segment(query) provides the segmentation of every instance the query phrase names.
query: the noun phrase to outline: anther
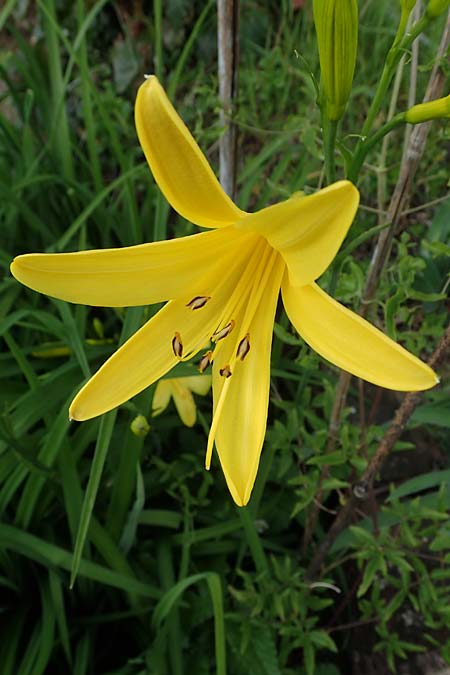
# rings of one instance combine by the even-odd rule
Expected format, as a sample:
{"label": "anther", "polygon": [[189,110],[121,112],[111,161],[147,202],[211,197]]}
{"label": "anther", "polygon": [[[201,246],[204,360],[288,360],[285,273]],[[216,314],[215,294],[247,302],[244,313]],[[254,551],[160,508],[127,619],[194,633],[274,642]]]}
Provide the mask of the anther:
{"label": "anther", "polygon": [[232,318],[229,323],[221,329],[213,333],[211,339],[214,343],[226,337],[230,334],[233,329],[235,325],[235,322]]}
{"label": "anther", "polygon": [[208,351],[203,355],[198,364],[198,369],[200,373],[203,373],[210,364],[211,365],[213,352],[212,351]]}
{"label": "anther", "polygon": [[206,303],[211,299],[210,296],[196,296],[188,303],[187,303],[186,307],[188,307],[193,310],[199,309],[205,306]]}
{"label": "anther", "polygon": [[225,377],[226,378],[230,377],[232,374],[232,372],[229,365],[226,365],[225,367],[219,370],[221,376]]}
{"label": "anther", "polygon": [[250,350],[250,347],[249,334],[247,333],[244,338],[240,341],[237,350],[236,355],[242,362]]}
{"label": "anther", "polygon": [[183,353],[183,347],[180,334],[179,332],[175,332],[174,338],[172,340],[172,348],[175,356],[179,358],[181,358]]}

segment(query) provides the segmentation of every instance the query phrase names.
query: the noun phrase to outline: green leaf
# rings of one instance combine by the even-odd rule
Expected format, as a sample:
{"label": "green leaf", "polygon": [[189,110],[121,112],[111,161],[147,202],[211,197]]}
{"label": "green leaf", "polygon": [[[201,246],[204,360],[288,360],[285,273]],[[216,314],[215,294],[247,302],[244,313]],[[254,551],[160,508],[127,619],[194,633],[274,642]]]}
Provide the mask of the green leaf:
{"label": "green leaf", "polygon": [[317,647],[329,650],[333,652],[337,653],[337,647],[334,641],[329,634],[322,630],[318,631],[313,630],[309,632],[308,636],[312,643],[314,643]]}
{"label": "green leaf", "polygon": [[304,664],[307,674],[308,675],[314,675],[315,671],[315,649],[313,644],[309,640],[305,641],[303,645],[304,659]]}
{"label": "green leaf", "polygon": [[113,411],[104,415],[101,420],[97,441],[82,509],[76,540],[71,573],[70,586],[72,589],[76,578],[86,538],[88,531],[92,513],[109,445],[114,427],[117,411]]}
{"label": "green leaf", "polygon": [[444,483],[450,483],[450,470],[443,470],[426,473],[406,481],[391,492],[387,499],[387,503],[397,499],[424,491],[434,487],[438,487]]}
{"label": "green leaf", "polygon": [[445,428],[450,428],[450,402],[447,396],[445,398],[419,406],[414,412],[410,420],[410,424],[431,424]]}
{"label": "green leaf", "polygon": [[346,452],[341,450],[313,457],[308,460],[306,464],[317,466],[332,466],[344,464],[347,460],[347,456]]}
{"label": "green leaf", "polygon": [[205,572],[193,575],[184,579],[173,586],[164,595],[158,603],[154,611],[152,620],[153,626],[160,627],[163,621],[188,587],[200,582],[206,581],[209,590],[213,608],[215,628],[216,663],[217,675],[226,675],[225,629],[224,621],[223,602],[222,590],[220,576],[214,572]]}
{"label": "green leaf", "polygon": [[[73,565],[73,554],[55,545],[35,536],[8,525],[0,525],[0,540],[4,549],[11,549],[28,558],[49,567],[55,567],[70,571]],[[142,596],[159,599],[161,595],[160,590],[148,584],[112,571],[101,565],[80,559],[78,567],[79,575],[91,579],[103,584],[118,588],[129,593],[135,593]]]}
{"label": "green leaf", "polygon": [[380,561],[379,556],[374,556],[376,557],[371,558],[365,568],[363,578],[357,592],[357,597],[362,597],[367,591],[371,585],[374,580],[377,573],[380,569]]}

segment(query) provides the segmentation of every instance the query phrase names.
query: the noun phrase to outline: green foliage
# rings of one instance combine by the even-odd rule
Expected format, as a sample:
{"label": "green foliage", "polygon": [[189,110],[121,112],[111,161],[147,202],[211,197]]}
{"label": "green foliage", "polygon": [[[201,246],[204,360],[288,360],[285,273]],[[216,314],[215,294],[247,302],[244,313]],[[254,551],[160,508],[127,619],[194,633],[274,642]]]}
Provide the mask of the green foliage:
{"label": "green foliage", "polygon": [[[392,671],[417,651],[437,650],[450,662],[449,610],[450,528],[449,456],[450,396],[447,365],[442,370],[442,383],[419,404],[374,491],[365,492],[351,526],[335,540],[319,583],[308,582],[304,574],[314,552],[375,452],[398,403],[398,396],[353,382],[332,453],[326,454],[337,371],[309,350],[279,314],[275,329],[268,433],[252,500],[245,510],[234,508],[216,461],[211,474],[202,469],[212,406],[208,399],[197,400],[200,424],[191,429],[181,427],[174,408],[151,420],[152,387],[103,419],[76,424],[67,420],[68,405],[83,381],[147,318],[155,308],[108,309],[68,305],[26,290],[9,277],[8,266],[14,254],[35,251],[60,251],[128,245],[193,233],[195,228],[175,215],[157,190],[137,144],[132,109],[135,90],[144,72],[158,71],[185,119],[214,163],[219,136],[214,2],[134,3],[132,12],[122,3],[42,0],[36,3],[7,1],[0,10],[0,27],[4,36],[0,53],[0,267],[0,516],[0,661],[2,675],[72,672],[76,675],[161,675],[170,674],[334,675],[349,673],[352,652],[362,650],[355,632],[366,625],[372,628],[365,653],[378,652]],[[323,150],[317,101],[319,64],[310,10],[294,11],[289,1],[242,3],[240,85],[237,117],[240,151],[238,204],[252,210],[301,190],[309,192],[323,182]],[[412,208],[404,217],[377,295],[369,307],[370,319],[416,354],[429,356],[447,324],[450,271],[450,200],[443,200],[448,180],[445,152],[449,123],[434,125],[413,189]],[[379,214],[384,210],[398,173],[401,139],[389,147],[387,165],[373,148],[360,177],[364,208],[322,284],[354,310],[358,307],[377,236],[386,226]],[[385,0],[361,7],[360,42],[353,92],[338,135],[337,173],[349,167],[387,51],[395,37],[400,8]],[[421,48],[416,90],[422,94],[434,61],[442,20],[429,25]],[[301,542],[310,509],[319,502],[321,507],[311,546],[302,552]],[[399,109],[407,106],[408,76],[399,90]],[[135,420],[143,417],[151,427],[136,435]],[[381,128],[388,105],[386,100],[374,126]],[[181,366],[178,375],[191,374],[191,366]]]}

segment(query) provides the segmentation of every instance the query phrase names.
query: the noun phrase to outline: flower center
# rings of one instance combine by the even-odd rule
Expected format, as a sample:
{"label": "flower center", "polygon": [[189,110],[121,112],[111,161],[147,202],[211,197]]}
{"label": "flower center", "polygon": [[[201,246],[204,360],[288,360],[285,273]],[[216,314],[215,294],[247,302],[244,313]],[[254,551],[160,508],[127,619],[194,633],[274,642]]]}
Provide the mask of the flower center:
{"label": "flower center", "polygon": [[[201,291],[186,302],[186,311],[206,312],[205,321],[209,324],[215,320],[215,327],[210,334],[209,340],[214,346],[202,354],[197,367],[202,374],[214,361],[218,366],[215,377],[220,376],[213,389],[215,402],[213,419],[209,433],[205,464],[209,470],[216,433],[233,376],[243,365],[251,349],[251,326],[268,283],[276,267],[278,253],[263,239],[258,237],[231,259],[225,274],[218,271],[214,279],[210,280]],[[184,361],[192,358],[207,346],[204,338],[199,339],[197,344],[190,344],[187,351],[183,349],[182,331],[175,331],[172,340],[172,351],[179,360]]]}

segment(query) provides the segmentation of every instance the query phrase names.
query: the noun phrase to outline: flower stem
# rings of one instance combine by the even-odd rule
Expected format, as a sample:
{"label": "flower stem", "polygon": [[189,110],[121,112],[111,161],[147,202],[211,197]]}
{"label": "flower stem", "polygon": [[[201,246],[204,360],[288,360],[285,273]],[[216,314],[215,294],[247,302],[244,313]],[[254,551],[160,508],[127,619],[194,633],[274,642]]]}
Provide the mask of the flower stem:
{"label": "flower stem", "polygon": [[246,538],[258,573],[268,573],[268,565],[264,550],[255,526],[253,515],[251,509],[248,507],[238,507],[237,511],[246,534]]}
{"label": "flower stem", "polygon": [[403,123],[405,123],[405,113],[399,113],[388,122],[381,127],[364,142],[355,152],[347,177],[351,182],[355,183],[358,177],[363,161],[368,153],[381,139],[393,129]]}
{"label": "flower stem", "polygon": [[336,178],[335,155],[335,147],[337,127],[337,121],[324,117],[324,123],[323,127],[324,139],[324,147],[325,163],[326,181],[328,185],[334,182]]}
{"label": "flower stem", "polygon": [[351,165],[350,166],[347,178],[353,182],[357,179],[359,171],[367,154],[374,144],[372,141],[373,137],[369,137],[372,128],[377,115],[385,99],[386,93],[394,75],[399,62],[405,51],[409,49],[412,43],[425,28],[428,24],[430,20],[425,14],[399,42],[397,36],[387,55],[385,64],[383,70],[375,95],[371,104],[357,144]]}

